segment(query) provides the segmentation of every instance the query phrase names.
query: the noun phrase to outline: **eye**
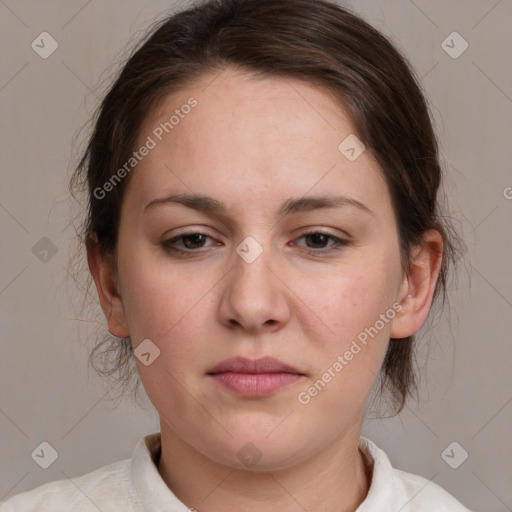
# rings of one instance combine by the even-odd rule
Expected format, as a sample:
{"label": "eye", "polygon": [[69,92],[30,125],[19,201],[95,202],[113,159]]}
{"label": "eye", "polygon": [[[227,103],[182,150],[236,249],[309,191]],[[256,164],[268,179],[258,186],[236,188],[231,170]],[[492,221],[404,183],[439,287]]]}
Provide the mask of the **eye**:
{"label": "eye", "polygon": [[[312,246],[308,244],[306,248],[313,249],[312,251],[308,251],[308,253],[313,254],[330,252],[332,250],[339,250],[343,246],[348,244],[347,241],[326,233],[319,231],[311,231],[303,234],[300,238],[301,240],[303,238],[312,242]],[[331,239],[334,243],[329,246],[325,247],[325,244]],[[317,247],[320,245],[321,247]]]}
{"label": "eye", "polygon": [[[208,234],[200,232],[190,232],[188,233],[183,233],[178,236],[165,240],[161,243],[162,247],[168,252],[181,256],[194,253],[201,253],[199,250],[209,246],[205,245],[206,239],[213,239]],[[307,239],[311,244],[307,243],[306,247],[308,254],[321,254],[328,253],[334,250],[338,250],[343,246],[348,245],[347,241],[334,236],[330,234],[319,231],[310,231],[302,235],[299,239]],[[330,241],[334,242],[326,247],[325,245]],[[209,244],[212,245],[219,245],[217,244]]]}
{"label": "eye", "polygon": [[[183,233],[176,237],[163,241],[161,245],[167,250],[171,252],[179,253],[192,252],[198,252],[194,249],[200,249],[204,247],[204,243],[207,238],[211,238],[210,236],[204,233],[198,232],[191,232],[189,233]],[[182,241],[183,246],[178,248],[174,247],[175,243],[181,241]]]}

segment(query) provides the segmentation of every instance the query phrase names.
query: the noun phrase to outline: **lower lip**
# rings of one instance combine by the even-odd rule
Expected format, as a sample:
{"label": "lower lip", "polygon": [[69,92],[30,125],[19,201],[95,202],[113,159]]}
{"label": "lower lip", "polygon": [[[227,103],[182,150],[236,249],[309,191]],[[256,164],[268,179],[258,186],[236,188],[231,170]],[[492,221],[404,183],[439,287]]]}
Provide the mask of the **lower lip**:
{"label": "lower lip", "polygon": [[284,387],[300,380],[302,376],[298,374],[286,373],[264,373],[256,374],[244,373],[224,372],[211,375],[215,380],[228,389],[238,395],[249,397],[261,397],[270,395]]}

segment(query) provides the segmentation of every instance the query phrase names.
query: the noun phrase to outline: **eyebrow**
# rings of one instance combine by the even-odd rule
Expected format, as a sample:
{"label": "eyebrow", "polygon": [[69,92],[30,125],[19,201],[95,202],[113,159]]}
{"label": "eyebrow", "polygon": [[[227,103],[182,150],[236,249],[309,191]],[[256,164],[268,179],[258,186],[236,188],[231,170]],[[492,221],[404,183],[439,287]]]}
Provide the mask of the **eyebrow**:
{"label": "eyebrow", "polygon": [[[364,204],[358,200],[344,196],[306,196],[299,198],[291,198],[287,200],[282,204],[277,213],[280,216],[312,211],[317,209],[347,207],[346,206],[357,208],[375,217],[375,213]],[[224,203],[208,196],[196,194],[172,194],[165,197],[155,199],[149,202],[144,208],[144,213],[160,205],[180,204],[192,209],[200,211],[204,213],[216,215],[222,215],[226,213],[228,209]]]}

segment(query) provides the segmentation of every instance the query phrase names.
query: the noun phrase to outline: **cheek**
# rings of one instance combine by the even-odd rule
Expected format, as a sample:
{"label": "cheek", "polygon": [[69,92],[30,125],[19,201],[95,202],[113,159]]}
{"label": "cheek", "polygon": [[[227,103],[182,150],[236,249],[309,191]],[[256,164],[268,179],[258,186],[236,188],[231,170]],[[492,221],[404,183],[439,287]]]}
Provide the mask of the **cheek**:
{"label": "cheek", "polygon": [[341,269],[339,273],[333,272],[323,278],[304,282],[299,290],[299,297],[303,299],[304,304],[310,308],[308,318],[315,319],[315,324],[322,330],[317,330],[317,338],[321,339],[326,346],[334,344],[341,346],[344,341],[348,341],[366,327],[373,324],[381,312],[385,311],[388,297],[387,286],[382,275],[378,276],[373,272],[364,272],[359,269],[352,267],[348,269]]}
{"label": "cheek", "polygon": [[184,280],[178,269],[162,264],[162,260],[148,251],[135,251],[124,254],[131,254],[130,258],[120,259],[119,265],[122,288],[123,303],[132,339],[136,340],[142,336],[160,340],[174,333],[176,329],[180,327],[180,321],[186,314],[190,310],[195,297],[197,303],[197,285],[192,278]]}
{"label": "cheek", "polygon": [[[356,396],[364,397],[364,390],[369,391],[378,374],[388,345],[391,315],[387,318],[388,322],[382,322],[380,315],[389,310],[391,303],[390,283],[377,262],[367,268],[372,269],[366,273],[353,268],[338,278],[326,280],[324,286],[316,287],[314,293],[310,289],[306,299],[318,308],[313,310],[323,322],[319,323],[310,312],[309,316],[313,322],[309,327],[311,342],[318,348],[314,352],[318,358],[315,362],[316,373],[313,382],[320,378],[319,389],[325,382],[327,393],[321,392],[322,400],[334,404],[344,400],[354,400]],[[302,293],[308,292],[305,286]]]}
{"label": "cheek", "polygon": [[203,356],[200,338],[197,334],[200,330],[200,318],[207,314],[205,309],[208,305],[207,297],[200,299],[210,287],[193,279],[185,279],[175,271],[164,271],[156,265],[138,264],[138,259],[134,257],[129,263],[125,262],[123,269],[125,280],[123,291],[127,319],[134,350],[144,340],[149,339],[159,349],[159,355],[147,366],[136,358],[136,362],[141,380],[146,391],[158,411],[169,407],[178,414],[186,415],[188,409],[191,405],[183,391],[183,384],[192,393],[194,383],[190,383],[188,371],[196,366]]}
{"label": "cheek", "polygon": [[191,277],[184,278],[177,269],[163,271],[161,266],[148,264],[148,258],[142,266],[142,259],[133,254],[132,258],[121,266],[120,261],[120,274],[124,279],[122,288],[125,313],[134,350],[144,340],[149,339],[160,350],[160,355],[151,365],[146,367],[136,360],[140,374],[145,386],[157,386],[160,381],[165,389],[171,389],[177,385],[169,374],[175,376],[180,382],[187,377],[185,370],[194,366],[202,358],[200,336],[202,319],[207,318],[208,298],[205,294],[212,288],[213,284]]}

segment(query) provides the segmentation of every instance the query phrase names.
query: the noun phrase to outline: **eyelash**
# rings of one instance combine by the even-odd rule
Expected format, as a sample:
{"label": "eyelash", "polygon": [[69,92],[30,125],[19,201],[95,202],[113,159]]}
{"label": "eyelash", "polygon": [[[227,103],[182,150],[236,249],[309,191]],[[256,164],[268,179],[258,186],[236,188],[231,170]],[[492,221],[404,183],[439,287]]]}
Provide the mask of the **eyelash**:
{"label": "eyelash", "polygon": [[[318,249],[310,248],[306,252],[310,255],[317,255],[328,254],[334,251],[338,251],[344,246],[348,245],[348,241],[339,238],[324,232],[316,230],[311,230],[313,231],[306,232],[301,235],[299,239],[308,236],[317,234],[326,236],[329,239],[333,240],[335,243],[327,248]],[[172,244],[185,238],[195,235],[201,235],[209,238],[213,238],[206,233],[198,231],[192,231],[194,232],[183,233],[176,237],[163,241],[161,245],[165,250],[178,256],[185,257],[195,252],[199,252],[202,248],[185,250],[172,247]]]}

